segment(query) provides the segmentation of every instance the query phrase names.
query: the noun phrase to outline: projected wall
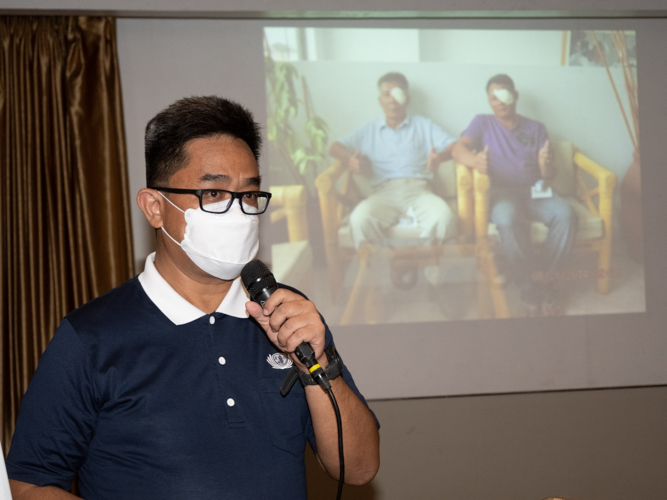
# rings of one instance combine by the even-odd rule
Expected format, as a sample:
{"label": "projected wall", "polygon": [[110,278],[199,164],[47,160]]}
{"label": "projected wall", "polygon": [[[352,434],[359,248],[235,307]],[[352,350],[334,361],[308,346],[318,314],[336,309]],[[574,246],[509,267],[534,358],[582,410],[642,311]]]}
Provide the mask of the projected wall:
{"label": "projected wall", "polygon": [[279,281],[298,287],[310,296],[331,325],[413,323],[537,316],[614,314],[645,311],[641,202],[631,187],[639,184],[639,152],[635,33],[628,31],[537,31],[311,28],[268,27],[263,30],[267,97],[267,142],[264,164],[274,194],[271,231],[272,267]]}

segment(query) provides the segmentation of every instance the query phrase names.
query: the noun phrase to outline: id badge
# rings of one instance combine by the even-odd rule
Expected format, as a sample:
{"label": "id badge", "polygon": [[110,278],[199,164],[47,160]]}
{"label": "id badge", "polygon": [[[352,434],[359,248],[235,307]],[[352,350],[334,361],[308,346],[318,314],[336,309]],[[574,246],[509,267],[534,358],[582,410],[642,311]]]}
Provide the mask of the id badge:
{"label": "id badge", "polygon": [[549,198],[553,196],[553,191],[550,186],[546,186],[543,179],[539,179],[531,188],[531,199]]}

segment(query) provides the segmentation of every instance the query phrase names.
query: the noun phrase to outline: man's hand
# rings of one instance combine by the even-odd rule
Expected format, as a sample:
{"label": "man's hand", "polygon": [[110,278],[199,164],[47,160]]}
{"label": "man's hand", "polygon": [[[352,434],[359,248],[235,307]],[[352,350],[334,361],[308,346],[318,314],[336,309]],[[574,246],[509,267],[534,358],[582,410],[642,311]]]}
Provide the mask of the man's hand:
{"label": "man's hand", "polygon": [[[269,298],[263,308],[255,302],[246,302],[246,310],[264,329],[268,337],[280,351],[287,353],[298,368],[307,373],[307,368],[297,360],[293,352],[303,342],[308,342],[313,349],[320,365],[325,369],[328,363],[324,352],[325,334],[325,327],[313,303],[299,295],[286,289],[278,289]],[[342,419],[346,468],[345,480],[349,484],[364,484],[374,477],[379,467],[379,436],[376,423],[371,413],[349,387],[342,377],[337,377],[331,384],[331,390],[335,393]],[[317,447],[317,455],[322,465],[329,475],[337,480],[339,474],[338,435],[335,414],[328,394],[317,385],[304,387]]]}
{"label": "man's hand", "polygon": [[479,171],[482,174],[487,174],[488,168],[488,144],[483,150],[475,155],[472,167]]}
{"label": "man's hand", "polygon": [[327,366],[324,350],[325,346],[325,327],[314,304],[298,294],[286,289],[279,289],[268,298],[263,308],[257,303],[250,301],[246,303],[246,310],[262,327],[273,344],[281,351],[290,355],[293,362],[304,372],[308,372],[307,368],[297,360],[294,351],[302,342],[308,342],[314,351],[318,361],[323,367]]}
{"label": "man's hand", "polygon": [[538,156],[538,160],[541,174],[542,178],[547,179],[551,179],[555,173],[553,167],[553,153],[551,149],[549,140],[547,139],[544,145],[539,151]]}
{"label": "man's hand", "polygon": [[357,174],[361,173],[362,169],[368,169],[371,165],[370,159],[366,156],[361,154],[358,150],[349,157],[348,164],[348,168],[352,173]]}

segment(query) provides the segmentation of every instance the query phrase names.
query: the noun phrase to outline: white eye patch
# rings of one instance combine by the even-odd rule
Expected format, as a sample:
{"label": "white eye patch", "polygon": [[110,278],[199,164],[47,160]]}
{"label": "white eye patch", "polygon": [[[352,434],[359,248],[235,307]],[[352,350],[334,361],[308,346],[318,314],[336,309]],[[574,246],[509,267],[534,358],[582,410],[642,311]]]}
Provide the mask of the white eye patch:
{"label": "white eye patch", "polygon": [[390,91],[390,95],[397,101],[399,105],[402,105],[406,103],[407,98],[406,94],[402,88],[399,87],[395,87]]}
{"label": "white eye patch", "polygon": [[494,89],[493,92],[496,97],[502,102],[508,105],[514,104],[514,97],[513,93],[508,90],[503,88],[504,89]]}

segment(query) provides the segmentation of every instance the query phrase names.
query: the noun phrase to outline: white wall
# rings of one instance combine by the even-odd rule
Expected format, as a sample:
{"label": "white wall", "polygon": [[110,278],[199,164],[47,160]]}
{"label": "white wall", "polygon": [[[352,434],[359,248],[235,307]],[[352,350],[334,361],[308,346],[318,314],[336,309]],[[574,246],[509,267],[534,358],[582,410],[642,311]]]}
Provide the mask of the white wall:
{"label": "white wall", "polygon": [[422,52],[421,61],[426,61],[468,64],[482,64],[544,66],[560,65],[563,31],[536,31],[460,30],[420,30],[420,47]]}
{"label": "white wall", "polygon": [[315,30],[317,42],[317,61],[326,61],[373,62],[395,61],[418,62],[420,55],[420,43],[418,30],[404,29],[369,30],[349,28]]}
{"label": "white wall", "polygon": [[562,48],[563,32],[554,30],[538,31],[516,30],[485,30],[379,29],[346,28],[314,29],[316,44],[316,57],[308,60],[350,62],[442,62],[468,64],[520,64],[532,66],[560,65]]}

